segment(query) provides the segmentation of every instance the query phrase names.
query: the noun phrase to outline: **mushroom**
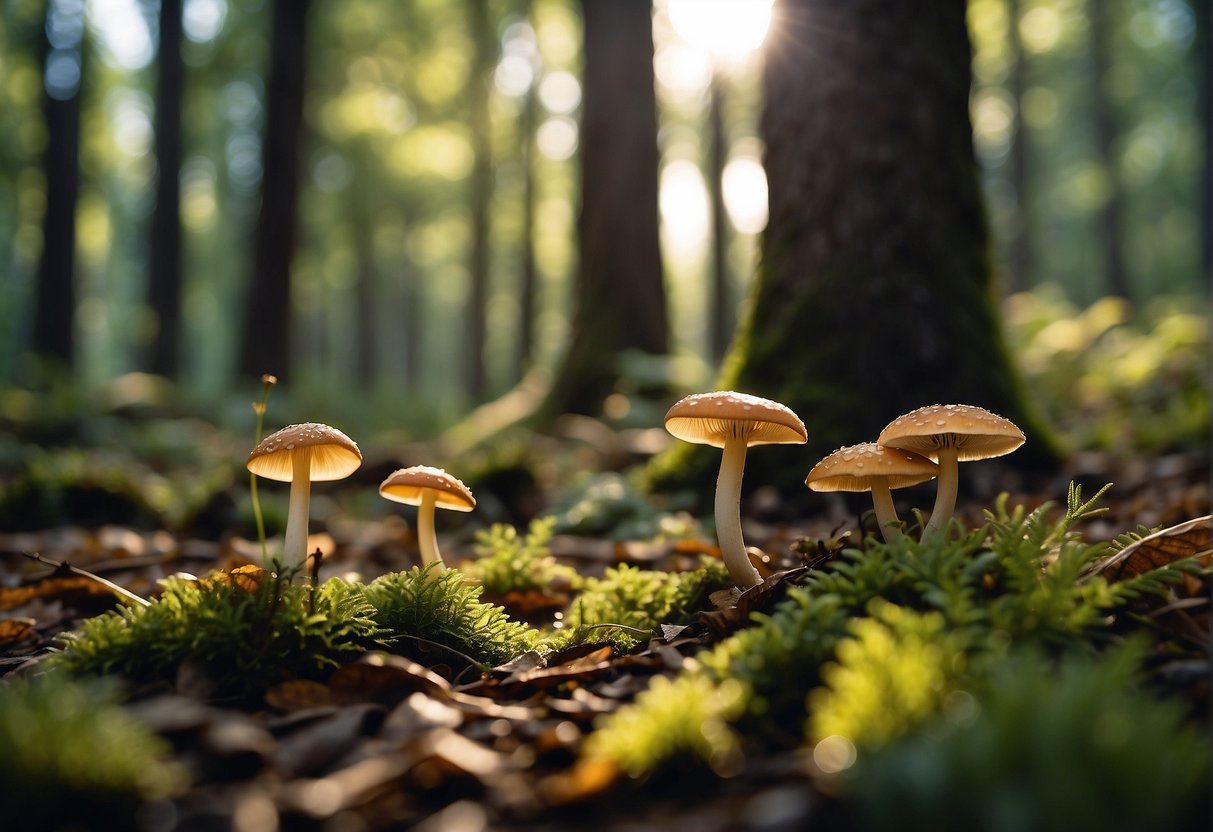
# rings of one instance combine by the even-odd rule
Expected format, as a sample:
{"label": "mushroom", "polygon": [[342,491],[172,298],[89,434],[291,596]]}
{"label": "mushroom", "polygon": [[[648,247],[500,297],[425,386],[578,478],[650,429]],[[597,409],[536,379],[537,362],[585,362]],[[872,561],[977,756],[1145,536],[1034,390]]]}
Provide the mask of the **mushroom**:
{"label": "mushroom", "polygon": [[900,538],[899,521],[889,490],[915,485],[934,478],[938,472],[937,464],[917,453],[883,446],[873,443],[862,443],[840,448],[824,458],[809,472],[805,482],[810,489],[820,492],[846,491],[851,492],[870,491],[879,527],[885,541],[891,543]]}
{"label": "mushroom", "polygon": [[269,479],[291,483],[287,525],[283,549],[284,566],[301,565],[307,557],[308,519],[311,482],[335,480],[347,477],[361,465],[362,457],[358,446],[341,431],[327,425],[316,423],[303,423],[285,427],[262,440],[250,454],[246,466],[253,474]]}
{"label": "mushroom", "polygon": [[928,537],[944,528],[954,512],[958,482],[958,461],[970,461],[997,457],[1014,451],[1026,440],[1023,433],[1013,422],[979,407],[968,405],[932,405],[917,409],[894,420],[880,434],[877,441],[880,445],[912,451],[936,460],[939,466],[936,501],[923,536]]}
{"label": "mushroom", "polygon": [[467,512],[475,508],[476,501],[470,489],[458,479],[441,469],[427,466],[415,466],[394,471],[379,486],[379,494],[388,500],[418,506],[417,533],[423,566],[437,563],[439,571],[445,568],[437,543],[434,520],[435,507]]}
{"label": "mushroom", "polygon": [[754,586],[761,582],[759,574],[747,557],[740,524],[740,493],[746,453],[748,446],[766,444],[804,444],[807,440],[807,432],[800,418],[786,406],[764,398],[730,391],[689,395],[673,405],[665,415],[664,426],[675,437],[690,442],[709,445],[723,449],[715,499],[715,521],[718,540],[724,561],[733,580],[740,587]]}

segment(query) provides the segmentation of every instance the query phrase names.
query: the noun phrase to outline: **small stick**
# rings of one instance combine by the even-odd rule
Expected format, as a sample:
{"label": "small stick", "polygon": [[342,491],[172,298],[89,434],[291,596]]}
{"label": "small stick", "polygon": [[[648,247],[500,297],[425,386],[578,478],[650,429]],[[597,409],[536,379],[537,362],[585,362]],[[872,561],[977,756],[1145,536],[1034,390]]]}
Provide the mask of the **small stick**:
{"label": "small stick", "polygon": [[66,561],[58,562],[45,557],[39,553],[22,552],[26,557],[36,561],[53,567],[57,570],[66,570],[80,576],[88,578],[104,586],[120,596],[143,606],[151,606],[150,602],[134,593],[115,583],[81,568],[73,566]]}

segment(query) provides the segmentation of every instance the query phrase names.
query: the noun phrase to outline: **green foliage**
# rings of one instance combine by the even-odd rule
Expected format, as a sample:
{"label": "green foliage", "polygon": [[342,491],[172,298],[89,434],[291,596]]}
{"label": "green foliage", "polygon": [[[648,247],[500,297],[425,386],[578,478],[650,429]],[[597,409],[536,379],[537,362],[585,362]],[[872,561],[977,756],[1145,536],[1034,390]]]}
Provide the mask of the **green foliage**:
{"label": "green foliage", "polygon": [[432,566],[383,575],[361,588],[361,594],[373,607],[372,618],[382,628],[387,639],[396,641],[412,639],[439,644],[457,651],[481,664],[498,665],[535,646],[539,636],[538,631],[508,617],[502,608],[478,600],[484,587],[467,585],[462,573],[456,570],[439,571]]}
{"label": "green foliage", "polygon": [[74,681],[61,674],[53,673],[0,685],[0,800],[6,829],[134,828],[134,811],[139,801],[169,794],[184,782],[185,774],[179,767],[166,761],[170,748],[116,704],[116,686],[96,680]]}
{"label": "green foliage", "polygon": [[590,641],[608,641],[621,651],[625,651],[648,639],[660,625],[685,623],[711,591],[732,585],[722,562],[704,558],[699,568],[683,573],[646,570],[623,564],[608,569],[602,578],[587,580],[583,591],[564,614],[563,627],[547,639],[548,646],[559,647]]}
{"label": "green foliage", "polygon": [[1071,654],[1057,664],[1037,650],[1018,652],[999,662],[974,690],[978,707],[957,707],[912,737],[869,755],[860,750],[856,766],[844,775],[845,790],[855,802],[866,830],[1002,829],[1021,830],[1199,829],[1208,771],[1207,736],[1182,724],[1182,708],[1139,689],[1136,676],[1144,652],[1133,646],[1115,649],[1099,658]]}
{"label": "green foliage", "polygon": [[263,581],[218,572],[215,578],[198,582],[174,578],[166,579],[163,593],[148,606],[124,607],[84,621],[80,630],[70,636],[63,651],[51,660],[52,666],[75,675],[119,674],[140,681],[173,679],[183,661],[197,663],[213,683],[216,694],[248,695],[278,681],[296,676],[308,677],[349,660],[377,643],[371,607],[354,586],[334,578],[315,589],[263,574]]}
{"label": "green foliage", "polygon": [[556,531],[569,534],[604,537],[617,540],[632,540],[653,539],[686,529],[671,529],[670,524],[678,522],[673,515],[655,508],[651,500],[639,491],[633,483],[619,473],[607,472],[590,476],[566,491],[553,510],[557,519]]}
{"label": "green foliage", "polygon": [[[851,732],[849,741],[877,745],[894,739],[940,711],[954,686],[980,679],[1012,647],[1037,645],[1091,652],[1110,637],[1104,623],[1125,601],[1146,592],[1159,592],[1195,565],[1183,561],[1116,585],[1086,571],[1090,565],[1111,551],[1111,546],[1085,544],[1071,526],[1096,512],[1094,500],[1083,502],[1078,489],[1071,488],[1065,513],[1053,520],[1048,505],[1027,513],[1000,500],[983,528],[964,534],[954,522],[951,534],[920,543],[906,537],[891,545],[869,537],[863,549],[846,549],[839,558],[814,573],[769,615],[754,615],[752,625],[702,654],[691,674],[742,685],[736,722],[770,742],[784,741],[772,729],[793,722],[810,726],[813,734]],[[655,701],[680,696],[685,687],[674,685],[632,706],[637,711],[604,724],[605,732],[640,723],[663,712],[691,706],[688,701]],[[651,745],[648,767],[636,763],[646,753],[630,741],[604,737],[595,748],[611,749],[630,744],[629,769],[648,771],[693,748]]]}
{"label": "green foliage", "polygon": [[604,718],[599,729],[588,737],[585,750],[588,755],[614,760],[628,775],[638,776],[650,770],[654,756],[669,761],[680,759],[688,763],[705,763],[717,774],[726,775],[734,771],[740,759],[741,741],[731,724],[742,706],[743,688],[737,681],[727,680],[718,684],[699,674],[684,674],[672,680],[661,676],[655,678],[649,689],[639,694],[634,707],[620,709]]}
{"label": "green foliage", "polygon": [[852,620],[849,636],[837,644],[834,660],[820,669],[824,686],[811,692],[808,704],[810,716],[809,736],[818,739],[839,734],[858,746],[881,746],[913,728],[929,716],[939,712],[965,666],[961,636],[948,632],[943,615],[937,612],[918,613],[876,599],[869,605],[868,616]]}
{"label": "green foliage", "polygon": [[460,569],[469,579],[478,583],[492,596],[502,597],[512,591],[536,590],[542,592],[557,586],[576,588],[582,583],[579,573],[571,567],[557,563],[548,546],[555,522],[555,517],[533,519],[525,536],[519,536],[517,529],[509,524],[495,524],[488,529],[477,532],[475,550],[479,559],[460,564]]}
{"label": "green foliage", "polygon": [[1125,299],[1106,297],[1081,310],[1065,299],[1057,288],[1048,286],[1008,298],[1005,308],[1009,337],[1038,405],[1072,448],[1107,450],[1122,455],[1208,448],[1209,441],[1210,401],[1209,378],[1209,335],[1203,301],[1196,298],[1157,299],[1136,315]]}

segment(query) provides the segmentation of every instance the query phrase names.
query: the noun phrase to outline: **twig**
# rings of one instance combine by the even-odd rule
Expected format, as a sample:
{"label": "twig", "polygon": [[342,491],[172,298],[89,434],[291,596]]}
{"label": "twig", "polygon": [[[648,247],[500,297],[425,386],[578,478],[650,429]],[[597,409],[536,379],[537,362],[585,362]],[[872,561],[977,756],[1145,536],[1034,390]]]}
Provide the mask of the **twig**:
{"label": "twig", "polygon": [[22,552],[26,557],[36,561],[53,567],[57,570],[66,570],[80,576],[88,578],[104,586],[120,596],[143,606],[151,606],[150,602],[134,593],[111,581],[81,568],[72,565],[66,561],[57,562],[38,553]]}

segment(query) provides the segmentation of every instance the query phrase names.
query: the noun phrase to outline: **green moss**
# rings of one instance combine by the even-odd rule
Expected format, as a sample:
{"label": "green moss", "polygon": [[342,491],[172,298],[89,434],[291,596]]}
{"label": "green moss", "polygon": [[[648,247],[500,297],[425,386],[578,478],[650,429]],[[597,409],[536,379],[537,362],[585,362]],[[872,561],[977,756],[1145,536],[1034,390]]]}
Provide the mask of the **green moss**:
{"label": "green moss", "polygon": [[455,650],[478,663],[491,666],[502,663],[534,647],[540,638],[537,630],[509,618],[502,608],[479,600],[483,587],[467,584],[462,573],[456,570],[439,571],[432,566],[382,576],[361,588],[361,594],[372,607],[371,615],[387,640],[399,642],[413,640],[438,644]]}
{"label": "green moss", "polygon": [[481,585],[488,594],[501,598],[513,591],[546,591],[558,585],[565,589],[578,587],[581,582],[580,575],[572,568],[557,563],[548,546],[556,520],[555,516],[533,520],[525,536],[520,536],[514,526],[507,524],[497,524],[476,533],[475,549],[478,559],[460,564],[460,570],[468,579]]}
{"label": "green moss", "polygon": [[31,680],[18,680],[0,686],[0,800],[6,829],[135,828],[135,811],[140,801],[168,795],[186,781],[183,769],[167,760],[171,749],[118,706],[116,686],[96,681],[77,682],[60,673],[50,673]]}
{"label": "green moss", "polygon": [[661,624],[686,624],[713,590],[731,586],[727,571],[721,562],[704,558],[699,569],[681,573],[646,570],[624,564],[608,569],[602,578],[587,580],[582,593],[563,614],[563,628],[544,640],[553,649],[590,641],[608,641],[621,651],[626,651],[654,636]]}
{"label": "green moss", "polygon": [[348,661],[377,642],[371,607],[355,587],[333,578],[313,592],[312,587],[291,583],[259,570],[242,573],[220,573],[205,582],[167,578],[163,592],[147,606],[129,606],[86,620],[79,631],[69,636],[64,649],[49,664],[73,675],[119,674],[138,681],[173,680],[183,662],[190,661],[208,677],[216,695],[249,695],[285,678],[313,676]]}

